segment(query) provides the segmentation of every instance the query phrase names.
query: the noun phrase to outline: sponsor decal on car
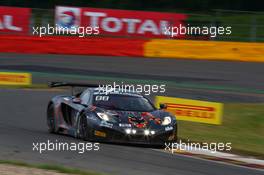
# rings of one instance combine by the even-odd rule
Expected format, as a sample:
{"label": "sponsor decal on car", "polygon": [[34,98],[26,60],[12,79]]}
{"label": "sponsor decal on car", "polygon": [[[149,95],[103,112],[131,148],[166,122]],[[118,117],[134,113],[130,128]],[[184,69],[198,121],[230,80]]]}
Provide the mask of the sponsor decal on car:
{"label": "sponsor decal on car", "polygon": [[131,127],[131,124],[123,123],[119,123],[119,127],[122,127],[127,128]]}
{"label": "sponsor decal on car", "polygon": [[173,128],[172,126],[167,126],[166,128],[165,126],[165,131],[169,131],[174,129]]}
{"label": "sponsor decal on car", "polygon": [[109,101],[109,96],[96,96],[95,99],[95,101]]}
{"label": "sponsor decal on car", "polygon": [[130,123],[134,126],[138,128],[145,128],[148,123],[148,121],[144,119],[145,118],[141,116],[139,117],[132,114],[129,114],[128,117],[129,124]]}
{"label": "sponsor decal on car", "polygon": [[101,120],[100,126],[109,128],[113,128],[113,124],[103,120],[102,122]]}
{"label": "sponsor decal on car", "polygon": [[106,133],[101,131],[95,130],[94,133],[95,136],[104,137],[106,137]]}
{"label": "sponsor decal on car", "polygon": [[166,111],[170,112],[174,114],[178,120],[181,120],[204,123],[220,125],[222,121],[223,105],[222,103],[218,103],[205,101],[186,99],[180,98],[166,97],[162,96],[158,96],[156,97],[156,101],[155,103],[157,107],[162,103],[167,105],[167,107]]}
{"label": "sponsor decal on car", "polygon": [[98,119],[92,115],[90,116],[91,115],[86,115],[87,119],[95,121]]}
{"label": "sponsor decal on car", "polygon": [[175,134],[171,134],[173,135],[169,136],[168,140],[171,141],[175,139]]}

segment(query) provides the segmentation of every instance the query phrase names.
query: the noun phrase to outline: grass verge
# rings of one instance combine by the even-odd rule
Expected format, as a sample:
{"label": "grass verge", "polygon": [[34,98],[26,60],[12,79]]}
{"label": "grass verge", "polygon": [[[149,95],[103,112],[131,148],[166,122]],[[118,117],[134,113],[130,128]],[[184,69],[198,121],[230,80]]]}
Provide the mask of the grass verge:
{"label": "grass verge", "polygon": [[189,139],[189,140],[193,141],[202,142],[225,142],[223,143],[232,142],[232,152],[238,153],[246,155],[250,155],[261,158],[264,158],[264,104],[245,104],[233,103],[231,104],[225,104],[224,109],[223,124],[218,126],[216,125],[210,125],[206,124],[183,121],[179,121],[179,137],[185,140]]}
{"label": "grass verge", "polygon": [[74,168],[70,168],[58,165],[40,164],[30,164],[23,162],[11,160],[0,160],[0,164],[7,164],[11,165],[20,166],[31,168],[36,168],[40,169],[49,170],[55,171],[60,173],[64,173],[78,175],[103,175],[95,172],[90,172],[81,170]]}

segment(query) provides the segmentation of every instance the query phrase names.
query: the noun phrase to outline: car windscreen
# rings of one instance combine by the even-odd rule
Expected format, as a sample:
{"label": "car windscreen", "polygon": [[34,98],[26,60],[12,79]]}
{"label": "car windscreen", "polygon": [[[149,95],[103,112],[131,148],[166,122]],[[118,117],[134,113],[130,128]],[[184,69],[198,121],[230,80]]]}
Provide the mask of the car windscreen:
{"label": "car windscreen", "polygon": [[109,95],[94,95],[93,98],[93,105],[103,108],[111,110],[133,111],[145,112],[149,112],[155,110],[154,106],[149,102],[149,100],[141,96],[135,96],[111,94]]}

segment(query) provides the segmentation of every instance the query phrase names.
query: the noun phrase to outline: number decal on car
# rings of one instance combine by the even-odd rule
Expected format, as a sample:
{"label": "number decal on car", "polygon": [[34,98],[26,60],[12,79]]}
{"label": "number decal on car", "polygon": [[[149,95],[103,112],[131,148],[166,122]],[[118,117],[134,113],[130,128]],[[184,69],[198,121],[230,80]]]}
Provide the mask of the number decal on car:
{"label": "number decal on car", "polygon": [[109,100],[109,96],[96,96],[95,101],[108,101]]}

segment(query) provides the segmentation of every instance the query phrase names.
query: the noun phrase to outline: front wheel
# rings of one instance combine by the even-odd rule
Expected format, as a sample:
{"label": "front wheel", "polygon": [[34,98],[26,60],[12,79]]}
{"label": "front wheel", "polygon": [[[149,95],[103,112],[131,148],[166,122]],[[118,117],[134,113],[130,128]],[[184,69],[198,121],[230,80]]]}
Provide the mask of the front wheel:
{"label": "front wheel", "polygon": [[80,138],[86,141],[90,141],[94,139],[93,134],[93,129],[88,125],[86,116],[85,115],[81,115],[80,117],[79,128],[79,138]]}
{"label": "front wheel", "polygon": [[47,119],[48,131],[51,133],[56,133],[55,128],[56,128],[55,125],[55,115],[54,104],[52,103],[51,102],[48,106],[47,111]]}
{"label": "front wheel", "polygon": [[178,141],[178,129],[177,124],[175,124],[173,132],[168,138],[166,142],[169,143],[177,143]]}
{"label": "front wheel", "polygon": [[174,131],[174,140],[172,141],[177,142],[178,140],[178,125],[176,123]]}

